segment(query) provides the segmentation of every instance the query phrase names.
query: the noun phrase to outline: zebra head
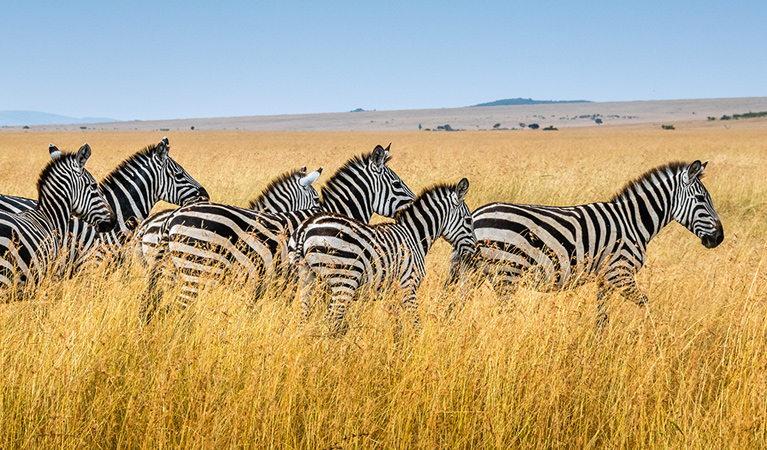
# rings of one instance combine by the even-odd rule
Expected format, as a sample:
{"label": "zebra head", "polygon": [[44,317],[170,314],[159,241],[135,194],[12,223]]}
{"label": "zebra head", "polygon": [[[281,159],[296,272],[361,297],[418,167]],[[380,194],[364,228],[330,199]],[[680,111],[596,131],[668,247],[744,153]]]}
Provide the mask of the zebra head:
{"label": "zebra head", "polygon": [[[50,183],[50,188],[60,193],[69,190],[71,197],[71,211],[66,213],[76,216],[94,227],[99,232],[107,232],[112,230],[116,224],[116,217],[105,197],[100,191],[94,178],[84,167],[91,155],[91,148],[86,142],[75,155],[65,154],[58,150],[53,144],[49,144],[49,152],[53,161],[44,173],[49,173],[47,177],[41,176],[40,187],[41,191]],[[52,183],[48,180],[42,181],[44,177],[51,178],[53,173],[61,174]]]}
{"label": "zebra head", "polygon": [[674,219],[700,238],[703,245],[707,248],[714,248],[722,242],[724,237],[722,223],[712,203],[711,197],[701,180],[708,161],[704,163],[697,160],[681,169],[678,185],[674,195],[672,214]]}
{"label": "zebra head", "polygon": [[209,200],[209,195],[205,188],[190,175],[186,171],[186,170],[168,155],[170,148],[168,137],[164,137],[157,145],[154,149],[153,156],[153,161],[156,166],[155,172],[158,176],[157,183],[159,198],[166,202],[178,205],[183,205],[196,202]]}
{"label": "zebra head", "polygon": [[392,169],[385,164],[390,160],[389,153],[391,144],[384,149],[381,145],[377,145],[367,160],[367,168],[370,174],[373,212],[380,215],[388,217],[393,217],[397,212],[410,204],[415,197],[415,195],[411,190]]}
{"label": "zebra head", "polygon": [[445,203],[448,205],[447,214],[443,235],[445,239],[453,248],[453,253],[459,255],[468,255],[473,254],[476,248],[476,237],[473,230],[473,221],[471,212],[465,202],[464,199],[469,187],[469,183],[467,179],[463,177],[457,185],[449,190],[448,194],[449,200]]}
{"label": "zebra head", "polygon": [[312,185],[319,177],[322,172],[322,166],[316,171],[307,174],[307,169],[304,165],[301,169],[285,173],[272,180],[258,197],[250,202],[249,208],[260,211],[277,212],[286,212],[319,208],[320,204],[318,193]]}

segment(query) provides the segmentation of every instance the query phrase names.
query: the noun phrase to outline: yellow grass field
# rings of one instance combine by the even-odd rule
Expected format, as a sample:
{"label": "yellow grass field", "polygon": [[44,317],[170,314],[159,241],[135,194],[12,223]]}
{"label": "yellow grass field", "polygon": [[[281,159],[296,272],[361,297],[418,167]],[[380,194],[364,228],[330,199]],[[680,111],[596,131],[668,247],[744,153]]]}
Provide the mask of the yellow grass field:
{"label": "yellow grass field", "polygon": [[673,222],[648,246],[648,262],[637,277],[650,302],[644,310],[615,296],[609,304],[610,323],[602,333],[596,332],[596,286],[548,295],[523,289],[505,306],[486,285],[473,291],[451,315],[444,312],[456,294],[443,291],[449,250],[443,241],[428,254],[429,271],[419,294],[421,329],[396,330],[397,293],[355,303],[350,310],[350,331],[340,338],[329,335],[321,304],[315,304],[311,321],[302,327],[292,293],[271,292],[253,305],[247,287],[230,284],[212,286],[186,311],[175,310],[145,327],[138,319],[138,305],[146,277],[139,265],[113,270],[103,267],[61,281],[44,283],[33,300],[0,305],[0,448],[147,448],[401,449],[516,448],[767,448],[767,130],[690,128],[675,130],[588,129],[551,132],[329,132],[301,133],[197,132],[61,132],[0,133],[0,193],[35,197],[36,178],[48,159],[48,142],[71,151],[88,141],[94,152],[88,167],[98,180],[129,155],[169,134],[172,156],[209,190],[214,201],[245,206],[275,175],[300,166],[325,167],[319,186],[349,157],[392,142],[390,166],[416,191],[437,182],[471,181],[467,202],[472,209],[492,201],[565,205],[607,200],[626,182],[653,167],[675,160],[710,160],[704,180],[724,225],[725,242],[709,251],[683,226]]}

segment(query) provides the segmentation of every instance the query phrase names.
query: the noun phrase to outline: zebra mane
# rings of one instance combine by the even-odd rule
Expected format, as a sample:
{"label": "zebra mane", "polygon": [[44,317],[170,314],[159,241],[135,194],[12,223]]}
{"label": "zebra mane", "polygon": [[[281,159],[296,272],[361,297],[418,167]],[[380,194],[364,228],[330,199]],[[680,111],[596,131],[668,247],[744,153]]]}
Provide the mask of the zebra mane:
{"label": "zebra mane", "polygon": [[258,205],[274,188],[288,181],[293,178],[302,173],[302,169],[298,169],[286,172],[271,180],[263,191],[254,199],[249,202],[248,208],[252,209]]}
{"label": "zebra mane", "polygon": [[[374,151],[370,151],[361,155],[352,157],[339,169],[331,176],[321,190],[323,200],[325,197],[325,192],[332,186],[337,185],[343,174],[352,172],[354,168],[368,165]],[[387,155],[384,164],[388,163],[392,157]]]}
{"label": "zebra mane", "polygon": [[422,203],[438,191],[444,190],[448,193],[453,192],[456,190],[458,183],[453,184],[445,183],[438,183],[423,189],[409,204],[398,211],[393,218],[397,222],[401,217],[421,203]]}
{"label": "zebra mane", "polygon": [[141,150],[140,150],[121,162],[118,166],[107,175],[103,179],[99,184],[100,188],[112,182],[115,176],[126,168],[132,166],[137,160],[145,158],[151,158],[155,152],[158,144],[153,144],[147,146]]}
{"label": "zebra mane", "polygon": [[56,166],[63,164],[65,160],[66,161],[76,158],[77,154],[73,152],[62,152],[61,156],[58,156],[56,159],[49,161],[45,168],[41,172],[38,178],[37,185],[36,185],[38,192],[38,200],[39,202],[42,185],[47,181]]}
{"label": "zebra mane", "polygon": [[[611,197],[610,202],[611,202],[623,199],[627,197],[629,193],[634,192],[642,188],[646,181],[651,181],[653,176],[664,179],[671,177],[690,166],[689,162],[676,161],[653,168],[636,178],[628,182],[615,194]],[[698,178],[703,178],[704,174],[700,174]]]}

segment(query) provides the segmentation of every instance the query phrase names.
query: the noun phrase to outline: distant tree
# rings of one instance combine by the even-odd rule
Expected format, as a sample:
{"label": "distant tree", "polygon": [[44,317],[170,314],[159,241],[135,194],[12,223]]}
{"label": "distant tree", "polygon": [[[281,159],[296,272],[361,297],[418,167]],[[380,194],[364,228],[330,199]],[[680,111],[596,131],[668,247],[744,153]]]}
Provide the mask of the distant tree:
{"label": "distant tree", "polygon": [[716,119],[715,117],[709,116],[707,118],[708,121],[715,121]]}
{"label": "distant tree", "polygon": [[548,131],[557,131],[558,129],[552,125],[549,126],[544,128],[541,130]]}
{"label": "distant tree", "polygon": [[539,126],[537,123],[533,123],[533,124],[528,125],[528,128],[535,130],[536,130],[540,127]]}
{"label": "distant tree", "polygon": [[195,128],[194,126],[191,126],[191,127],[192,132]]}
{"label": "distant tree", "polygon": [[29,126],[25,126],[27,125],[23,126],[23,129],[29,129]]}
{"label": "distant tree", "polygon": [[444,130],[447,131],[454,131],[450,125],[449,124],[445,124],[444,126]]}
{"label": "distant tree", "polygon": [[527,125],[523,123],[519,123],[520,128],[525,128],[526,126]]}
{"label": "distant tree", "polygon": [[720,120],[731,120],[732,117],[728,115],[723,115]]}
{"label": "distant tree", "polygon": [[420,123],[418,126],[419,131],[420,130],[422,129],[422,125]]}
{"label": "distant tree", "polygon": [[675,129],[674,125],[662,125],[662,129],[667,130],[675,130]]}
{"label": "distant tree", "polygon": [[499,129],[501,125],[500,123],[495,123],[497,124],[493,125],[494,130],[495,129]]}
{"label": "distant tree", "polygon": [[595,121],[596,124],[602,124],[603,122],[601,118],[596,118]]}

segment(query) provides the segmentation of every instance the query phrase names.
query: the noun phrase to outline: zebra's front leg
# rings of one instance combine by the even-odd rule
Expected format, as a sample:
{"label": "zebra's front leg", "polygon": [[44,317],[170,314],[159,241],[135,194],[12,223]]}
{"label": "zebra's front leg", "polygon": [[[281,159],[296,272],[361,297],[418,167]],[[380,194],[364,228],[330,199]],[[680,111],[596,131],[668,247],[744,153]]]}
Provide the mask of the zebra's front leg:
{"label": "zebra's front leg", "polygon": [[418,288],[420,284],[420,278],[413,278],[402,286],[405,290],[405,295],[402,302],[405,309],[413,318],[414,326],[419,327],[420,323],[418,313],[418,304],[416,294]]}

